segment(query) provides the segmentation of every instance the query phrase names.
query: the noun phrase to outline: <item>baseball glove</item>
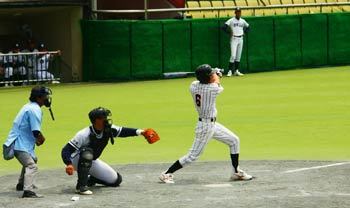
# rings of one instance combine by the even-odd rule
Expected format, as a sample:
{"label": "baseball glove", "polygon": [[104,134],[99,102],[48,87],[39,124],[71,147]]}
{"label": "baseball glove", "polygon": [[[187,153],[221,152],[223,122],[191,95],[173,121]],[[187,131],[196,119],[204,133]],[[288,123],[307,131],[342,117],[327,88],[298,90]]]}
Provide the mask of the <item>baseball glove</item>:
{"label": "baseball glove", "polygon": [[159,139],[160,141],[160,138],[156,131],[154,129],[148,128],[150,129],[145,129],[143,133],[142,134],[148,142],[150,144],[152,144],[158,141]]}
{"label": "baseball glove", "polygon": [[45,141],[45,137],[41,134],[39,134],[37,139],[36,140],[36,145],[38,146],[42,145]]}

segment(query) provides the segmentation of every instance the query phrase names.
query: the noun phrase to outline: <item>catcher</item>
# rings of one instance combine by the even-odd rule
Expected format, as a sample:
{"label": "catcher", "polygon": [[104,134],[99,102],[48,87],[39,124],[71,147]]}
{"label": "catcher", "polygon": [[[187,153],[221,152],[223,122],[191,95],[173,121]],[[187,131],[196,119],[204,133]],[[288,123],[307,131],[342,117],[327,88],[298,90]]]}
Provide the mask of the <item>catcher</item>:
{"label": "catcher", "polygon": [[90,195],[94,193],[87,188],[93,186],[96,184],[100,184],[111,187],[118,187],[122,181],[122,176],[102,160],[98,159],[109,142],[113,145],[115,137],[127,137],[143,135],[150,144],[151,144],[159,140],[158,134],[152,129],[146,129],[146,130],[123,127],[112,125],[111,115],[111,111],[101,106],[90,111],[88,115],[92,125],[81,130],[66,144],[62,150],[62,157],[63,161],[66,165],[66,172],[68,175],[72,175],[76,169],[78,174],[78,179],[76,187],[76,193],[83,195]]}

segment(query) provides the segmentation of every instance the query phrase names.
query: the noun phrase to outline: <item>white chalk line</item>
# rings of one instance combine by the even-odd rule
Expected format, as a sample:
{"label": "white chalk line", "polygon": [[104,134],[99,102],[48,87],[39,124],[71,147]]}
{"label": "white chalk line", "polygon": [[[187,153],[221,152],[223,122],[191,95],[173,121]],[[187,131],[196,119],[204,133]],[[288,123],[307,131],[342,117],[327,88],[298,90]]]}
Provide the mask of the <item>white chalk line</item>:
{"label": "white chalk line", "polygon": [[204,185],[204,187],[215,188],[221,188],[228,187],[232,187],[232,185],[227,183],[223,184],[210,184]]}
{"label": "white chalk line", "polygon": [[292,173],[304,171],[318,169],[326,168],[330,167],[339,166],[350,164],[350,162],[343,162],[341,163],[337,163],[325,165],[320,166],[316,166],[304,168],[302,168],[291,170],[285,171],[281,173]]}

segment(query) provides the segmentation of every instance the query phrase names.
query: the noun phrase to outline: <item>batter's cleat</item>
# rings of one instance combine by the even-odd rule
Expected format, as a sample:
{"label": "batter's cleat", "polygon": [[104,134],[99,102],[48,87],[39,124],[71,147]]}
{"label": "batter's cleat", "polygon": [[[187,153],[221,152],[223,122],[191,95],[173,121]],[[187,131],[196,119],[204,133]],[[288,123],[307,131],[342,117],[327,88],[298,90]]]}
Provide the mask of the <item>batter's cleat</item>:
{"label": "batter's cleat", "polygon": [[22,198],[43,198],[43,196],[41,195],[39,195],[32,191],[25,190],[23,193]]}
{"label": "batter's cleat", "polygon": [[23,191],[24,185],[19,183],[16,185],[16,191]]}
{"label": "batter's cleat", "polygon": [[174,183],[173,176],[174,175],[170,173],[166,174],[164,171],[159,177],[160,181],[164,182],[162,183],[172,184]]}
{"label": "batter's cleat", "polygon": [[245,181],[252,180],[253,178],[253,176],[249,175],[242,170],[238,170],[238,172],[237,173],[233,173],[233,174],[230,179],[233,181],[237,181],[241,180]]}
{"label": "batter's cleat", "polygon": [[236,70],[234,74],[236,76],[242,76],[245,75],[238,70]]}
{"label": "batter's cleat", "polygon": [[227,77],[231,77],[232,75],[232,71],[230,69],[227,74]]}

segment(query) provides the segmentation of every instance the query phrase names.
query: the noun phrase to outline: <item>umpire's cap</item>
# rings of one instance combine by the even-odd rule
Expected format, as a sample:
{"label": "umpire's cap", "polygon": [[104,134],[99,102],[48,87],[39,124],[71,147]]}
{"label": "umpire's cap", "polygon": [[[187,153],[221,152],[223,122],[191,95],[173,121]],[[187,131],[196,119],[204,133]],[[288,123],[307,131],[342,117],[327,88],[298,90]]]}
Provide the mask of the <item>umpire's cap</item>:
{"label": "umpire's cap", "polygon": [[36,86],[32,88],[29,100],[33,102],[35,102],[37,98],[43,97],[44,96],[48,96],[52,94],[52,92],[50,88],[43,86]]}
{"label": "umpire's cap", "polygon": [[101,107],[97,107],[90,111],[88,115],[91,122],[92,123],[94,123],[96,119],[101,118],[107,119],[108,117],[112,116],[112,114],[110,110],[106,108]]}
{"label": "umpire's cap", "polygon": [[195,72],[197,80],[199,80],[200,83],[204,84],[208,84],[210,80],[211,75],[215,72],[209,64],[205,64],[198,66]]}

